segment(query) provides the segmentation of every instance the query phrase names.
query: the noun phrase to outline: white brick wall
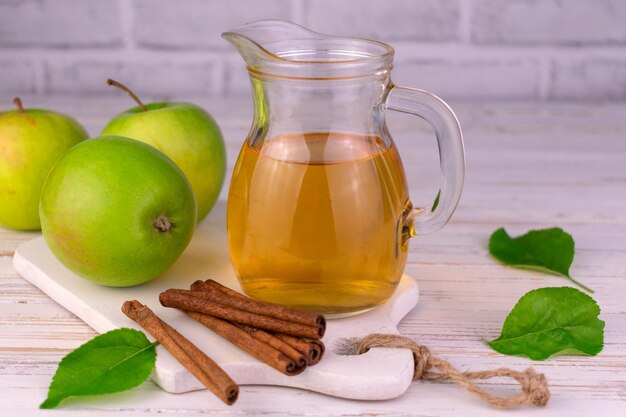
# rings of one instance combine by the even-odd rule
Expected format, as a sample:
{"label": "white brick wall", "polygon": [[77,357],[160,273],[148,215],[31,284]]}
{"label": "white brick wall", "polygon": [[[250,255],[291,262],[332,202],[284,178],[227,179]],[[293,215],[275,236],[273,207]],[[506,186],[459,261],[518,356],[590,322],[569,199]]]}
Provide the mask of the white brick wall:
{"label": "white brick wall", "polygon": [[396,67],[393,71],[394,83],[401,85],[416,85],[423,89],[434,92],[443,97],[459,97],[459,91],[463,92],[461,97],[468,97],[480,99],[539,99],[540,83],[540,66],[533,60],[514,60],[508,60],[448,61],[429,61],[406,62]]}
{"label": "white brick wall", "polygon": [[62,0],[1,0],[0,5],[0,46],[7,47],[90,48],[121,47],[122,42],[120,18],[121,10],[117,2],[97,1]]}
{"label": "white brick wall", "polygon": [[292,16],[291,11],[293,2],[289,0],[195,0],[174,1],[170,0],[135,0],[134,21],[133,35],[137,46],[142,47],[160,49],[228,49],[230,45],[219,36],[222,32],[252,20],[273,18],[289,20]]}
{"label": "white brick wall", "polygon": [[201,60],[189,63],[181,63],[171,60],[111,61],[99,59],[54,64],[46,68],[46,93],[51,94],[97,94],[105,91],[109,94],[120,94],[115,89],[105,88],[105,79],[112,78],[119,80],[127,80],[136,93],[148,96],[156,95],[163,96],[169,96],[175,94],[186,96],[196,95],[200,91],[208,94],[214,89],[213,82],[214,65],[211,61]]}
{"label": "white brick wall", "polygon": [[596,59],[583,61],[578,63],[556,63],[552,75],[549,94],[551,98],[575,100],[586,99],[593,99],[626,100],[626,60],[621,61]]}
{"label": "white brick wall", "polygon": [[331,33],[348,36],[358,36],[389,41],[425,41],[444,42],[458,39],[459,25],[459,0],[426,0],[358,1],[316,0],[306,2],[304,11],[307,23],[312,28],[323,33]]}
{"label": "white brick wall", "polygon": [[13,60],[7,59],[2,59],[0,62],[0,92],[7,94],[31,94],[35,92],[35,72],[33,64],[29,60],[17,59]]}
{"label": "white brick wall", "polygon": [[626,3],[621,0],[480,0],[475,2],[472,26],[472,39],[479,44],[542,45],[605,45],[626,43]]}
{"label": "white brick wall", "polygon": [[0,97],[18,94],[116,94],[103,83],[107,77],[117,77],[145,96],[173,98],[180,96],[218,96],[250,94],[244,64],[231,46],[219,36],[221,32],[244,22],[264,18],[277,18],[291,20],[330,34],[369,37],[389,42],[397,49],[393,79],[399,84],[427,89],[447,99],[604,100],[626,101],[626,0],[178,0],[0,0]]}

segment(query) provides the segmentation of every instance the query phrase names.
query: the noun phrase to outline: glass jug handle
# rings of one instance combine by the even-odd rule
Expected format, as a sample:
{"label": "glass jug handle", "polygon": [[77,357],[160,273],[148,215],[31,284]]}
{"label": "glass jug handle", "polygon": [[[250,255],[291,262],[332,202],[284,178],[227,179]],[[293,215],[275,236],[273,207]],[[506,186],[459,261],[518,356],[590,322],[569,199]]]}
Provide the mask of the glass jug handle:
{"label": "glass jug handle", "polygon": [[456,208],[463,188],[465,165],[464,148],[461,130],[457,117],[448,105],[438,97],[425,91],[417,89],[393,86],[388,93],[386,100],[386,109],[416,115],[428,122],[433,128],[437,139],[442,177],[442,181],[439,192],[430,208],[413,208],[413,225],[410,236],[431,233],[438,230],[446,224]]}

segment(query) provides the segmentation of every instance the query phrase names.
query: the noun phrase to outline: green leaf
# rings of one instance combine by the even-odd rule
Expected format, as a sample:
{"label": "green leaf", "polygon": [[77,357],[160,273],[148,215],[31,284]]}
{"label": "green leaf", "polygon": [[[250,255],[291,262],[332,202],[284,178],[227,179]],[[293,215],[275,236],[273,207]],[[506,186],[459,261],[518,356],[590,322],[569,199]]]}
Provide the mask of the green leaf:
{"label": "green leaf", "polygon": [[431,208],[431,212],[435,212],[439,204],[440,200],[441,193],[441,189],[440,189],[437,194],[435,199]]}
{"label": "green leaf", "polygon": [[595,355],[602,350],[604,337],[604,321],[597,319],[601,309],[590,296],[573,287],[548,287],[530,291],[519,300],[505,320],[500,336],[496,339],[486,343],[493,349],[503,354],[526,356],[534,360],[544,360],[554,355],[572,354]]}
{"label": "green leaf", "polygon": [[500,228],[491,235],[489,243],[489,250],[492,256],[504,263],[514,267],[538,270],[567,278],[573,283],[587,291],[594,293],[590,288],[573,279],[569,274],[569,269],[572,263],[574,255],[574,241],[571,235],[559,228],[552,228],[540,230],[533,230],[515,238],[510,237],[504,228]]}
{"label": "green leaf", "polygon": [[61,361],[50,386],[47,399],[41,404],[40,408],[54,408],[67,397],[103,394],[123,391],[138,386],[148,378],[154,367],[156,356],[155,345],[149,341],[143,332],[127,328],[121,328],[99,335],[68,354]]}

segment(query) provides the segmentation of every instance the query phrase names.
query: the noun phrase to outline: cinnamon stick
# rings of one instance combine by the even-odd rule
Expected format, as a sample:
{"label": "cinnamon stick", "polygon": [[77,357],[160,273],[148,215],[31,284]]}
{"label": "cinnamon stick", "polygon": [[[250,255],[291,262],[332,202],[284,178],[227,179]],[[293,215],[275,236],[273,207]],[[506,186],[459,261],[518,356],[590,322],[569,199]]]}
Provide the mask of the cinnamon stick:
{"label": "cinnamon stick", "polygon": [[[311,366],[319,363],[325,352],[325,346],[321,340],[312,340],[314,339],[305,340],[285,334],[280,333],[270,334],[249,326],[245,326],[239,325],[245,330],[268,343],[273,345],[287,355],[287,351],[293,352],[295,350],[306,358],[307,366]],[[202,291],[206,291],[212,288],[232,297],[246,299],[246,296],[223,285],[210,279],[205,281],[198,280],[191,285],[191,290]],[[283,344],[277,344],[275,340],[280,340]],[[266,337],[265,335],[271,337],[271,339]]]}
{"label": "cinnamon stick", "polygon": [[185,311],[188,315],[243,350],[254,356],[258,359],[281,372],[289,376],[297,375],[303,371],[306,366],[306,362],[302,354],[299,361],[295,361],[277,349],[257,339],[245,330],[225,320],[200,313],[191,311]]}
{"label": "cinnamon stick", "polygon": [[[287,354],[289,351],[293,356],[293,349],[302,355],[306,358],[307,366],[311,366],[319,363],[325,351],[325,346],[321,340],[317,340],[311,339],[305,340],[285,334],[279,333],[271,334],[249,326],[245,326],[239,325],[255,337],[257,337]],[[191,285],[191,290],[200,291],[209,291],[212,289],[218,290],[224,294],[236,298],[247,299],[246,296],[223,285],[210,279],[205,281],[198,280]],[[278,340],[283,343],[277,343]]]}
{"label": "cinnamon stick", "polygon": [[325,326],[325,320],[323,315],[307,311],[292,308],[275,304],[268,303],[251,299],[231,289],[220,284],[213,280],[197,281],[191,285],[191,291],[200,291],[206,294],[205,298],[209,299],[213,301],[232,306],[241,310],[249,311],[254,313],[279,318],[285,320],[312,326]]}
{"label": "cinnamon stick", "polygon": [[308,365],[308,362],[306,356],[291,345],[275,336],[260,329],[245,325],[239,324],[235,324],[240,328],[246,332],[261,343],[269,345],[294,361],[300,366],[304,367]]}
{"label": "cinnamon stick", "polygon": [[[318,339],[323,336],[325,329],[325,322],[322,321],[322,325],[315,326],[289,321],[282,319],[280,315],[269,316],[239,309],[228,304],[222,304],[210,298],[211,294],[203,291],[192,291],[184,290],[170,289],[160,293],[159,300],[163,306],[176,308],[187,311],[193,311],[205,314],[254,327],[288,334],[294,336],[299,336],[314,339]],[[229,302],[222,299],[225,303]]]}
{"label": "cinnamon stick", "polygon": [[227,295],[234,297],[244,298],[248,298],[247,296],[221,284],[216,281],[211,279],[208,279],[204,281],[198,280],[193,283],[190,288],[192,290],[206,290],[206,288],[214,288],[222,292]]}
{"label": "cinnamon stick", "polygon": [[325,345],[321,340],[305,339],[298,338],[285,334],[279,333],[275,333],[274,336],[292,347],[302,354],[306,357],[307,366],[311,366],[320,362],[325,352]]}
{"label": "cinnamon stick", "polygon": [[211,359],[205,353],[201,351],[187,339],[153,313],[151,309],[136,300],[124,302],[121,310],[130,318],[139,324],[154,337],[162,345],[205,386],[226,404],[230,405],[234,403],[238,397],[239,389],[236,383]]}

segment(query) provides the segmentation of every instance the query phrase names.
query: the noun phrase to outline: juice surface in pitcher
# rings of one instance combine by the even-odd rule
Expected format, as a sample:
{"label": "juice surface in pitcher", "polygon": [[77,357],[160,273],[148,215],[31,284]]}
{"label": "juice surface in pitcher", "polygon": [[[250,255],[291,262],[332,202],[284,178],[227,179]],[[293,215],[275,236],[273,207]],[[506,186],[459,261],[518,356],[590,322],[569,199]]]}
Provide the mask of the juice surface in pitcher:
{"label": "juice surface in pitcher", "polygon": [[246,141],[235,166],[228,202],[228,234],[232,260],[243,289],[248,295],[264,301],[305,308],[327,314],[338,315],[366,310],[384,302],[391,296],[402,274],[406,260],[407,246],[402,237],[403,224],[409,202],[405,177],[397,150],[393,144],[387,145],[379,137],[327,132],[286,135],[270,138],[253,147]]}

